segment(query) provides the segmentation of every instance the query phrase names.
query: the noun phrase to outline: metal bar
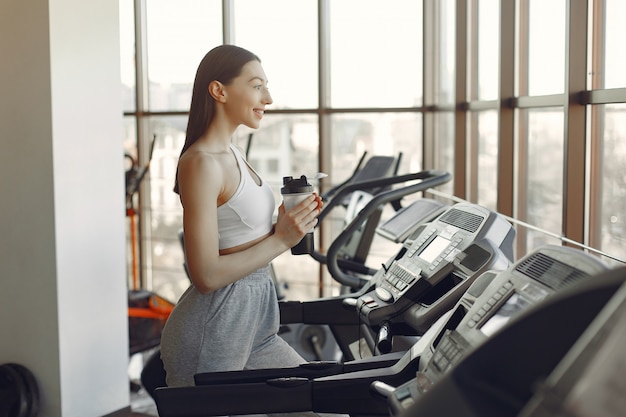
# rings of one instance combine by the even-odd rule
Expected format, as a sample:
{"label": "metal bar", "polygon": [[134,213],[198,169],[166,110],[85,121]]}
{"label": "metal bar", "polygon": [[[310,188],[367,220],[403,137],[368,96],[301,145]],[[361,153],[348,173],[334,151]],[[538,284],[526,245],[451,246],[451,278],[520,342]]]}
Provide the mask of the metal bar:
{"label": "metal bar", "polygon": [[497,210],[501,213],[508,215],[513,215],[514,199],[514,167],[515,115],[514,110],[509,104],[509,99],[515,95],[515,81],[514,77],[515,71],[515,2],[501,1],[500,10],[500,45],[499,49],[500,65],[500,84],[499,89],[500,93],[498,110],[499,130],[498,172],[497,191]]}
{"label": "metal bar", "polygon": [[580,103],[579,92],[584,90],[586,86],[588,9],[587,0],[568,0],[566,12],[566,56],[565,85],[566,99],[564,115],[565,120],[564,133],[565,139],[564,143],[563,206],[562,230],[564,235],[575,241],[586,242],[585,233],[585,227],[586,165],[586,107]]}
{"label": "metal bar", "polygon": [[[467,122],[466,117],[467,113],[465,109],[457,105],[454,115],[454,145],[455,149],[454,156],[454,167],[453,174],[455,178],[454,185],[454,194],[462,197],[466,197],[469,190],[467,190],[470,179],[468,179],[468,141]],[[466,39],[468,31],[467,22],[467,0],[456,0],[456,31],[455,46],[456,44],[455,63],[455,103],[467,102],[467,44]]]}

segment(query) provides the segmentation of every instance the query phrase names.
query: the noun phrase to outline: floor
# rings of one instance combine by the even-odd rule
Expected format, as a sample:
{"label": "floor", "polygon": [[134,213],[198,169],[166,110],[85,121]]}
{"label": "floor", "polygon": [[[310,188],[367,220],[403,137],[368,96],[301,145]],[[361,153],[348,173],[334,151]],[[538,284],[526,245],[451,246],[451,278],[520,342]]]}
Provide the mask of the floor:
{"label": "floor", "polygon": [[158,416],[157,408],[152,398],[142,389],[138,392],[131,392],[131,410],[132,412],[131,417],[151,417]]}

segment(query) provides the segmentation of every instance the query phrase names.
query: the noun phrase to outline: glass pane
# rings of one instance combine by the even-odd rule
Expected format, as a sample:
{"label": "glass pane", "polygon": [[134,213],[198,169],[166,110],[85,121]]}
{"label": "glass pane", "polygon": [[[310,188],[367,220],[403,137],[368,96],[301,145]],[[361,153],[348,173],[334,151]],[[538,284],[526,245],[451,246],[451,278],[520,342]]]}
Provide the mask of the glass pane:
{"label": "glass pane", "polygon": [[332,126],[331,140],[332,150],[332,178],[335,185],[343,182],[351,176],[364,152],[367,152],[366,160],[375,155],[386,155],[397,156],[402,153],[401,164],[397,173],[402,174],[422,171],[422,141],[421,137],[422,121],[421,114],[415,113],[361,113],[351,114],[333,115],[331,120]]}
{"label": "glass pane", "polygon": [[605,50],[605,62],[604,66],[605,72],[605,84],[604,88],[621,88],[626,87],[626,78],[624,75],[626,72],[626,62],[623,41],[626,37],[626,26],[623,21],[626,14],[626,2],[622,0],[606,0],[606,12],[605,37],[606,41]]}
{"label": "glass pane", "polygon": [[435,96],[435,104],[453,104],[455,99],[455,87],[456,62],[455,58],[456,38],[456,30],[455,1],[451,0],[442,0],[435,3],[439,8],[439,23],[438,62],[434,75],[437,81]]}
{"label": "glass pane", "polygon": [[[260,130],[252,130],[242,126],[236,133],[233,142],[246,152],[248,161],[261,176],[272,186],[277,207],[282,201],[280,191],[283,176],[299,176],[303,174],[309,177],[319,171],[318,160],[319,133],[317,116],[305,114],[285,115],[265,114]],[[309,256],[296,256],[287,251],[275,259],[272,263],[278,282],[287,285],[285,292],[286,298],[296,300],[307,300],[319,297],[319,263]],[[314,182],[313,185],[320,185]]]}
{"label": "glass pane", "polygon": [[626,213],[624,209],[626,205],[626,178],[624,174],[624,167],[626,167],[626,133],[623,128],[626,123],[626,105],[621,104],[604,106],[604,123],[600,122],[604,127],[602,134],[602,147],[600,159],[601,193],[601,203],[598,209],[601,227],[601,245],[600,249],[621,259],[625,259],[626,249]]}
{"label": "glass pane", "polygon": [[422,105],[422,2],[414,0],[397,0],[392,3],[369,0],[343,0],[330,3],[331,106],[336,108],[347,107],[408,107]]}
{"label": "glass pane", "polygon": [[[564,134],[563,130],[564,122],[562,111],[552,109],[528,110],[528,135],[527,140],[528,152],[526,164],[527,170],[527,175],[525,187],[526,201],[522,202],[525,206],[525,215],[522,220],[537,228],[560,236],[562,234],[564,147]],[[529,230],[526,245],[528,251],[533,250],[544,244],[559,244],[558,240],[540,231]]]}
{"label": "glass pane", "polygon": [[166,0],[148,0],[146,4],[147,12],[148,76],[150,84],[149,91],[149,110],[154,111],[188,111],[191,98],[191,93],[196,71],[201,60],[210,49],[222,43],[222,29],[221,2],[201,0],[182,0],[174,2]]}
{"label": "glass pane", "polygon": [[[434,136],[437,138],[435,142],[436,146],[435,165],[434,169],[446,171],[454,175],[454,162],[455,154],[454,131],[454,114],[449,112],[435,114],[435,131]],[[441,191],[453,195],[453,180],[437,188]]]}
{"label": "glass pane", "polygon": [[529,95],[538,95],[559,94],[564,92],[565,54],[565,25],[566,9],[564,0],[530,0],[529,11],[529,67],[528,71],[529,77]]}
{"label": "glass pane", "polygon": [[499,62],[499,41],[500,37],[499,24],[499,0],[480,0],[478,4],[478,100],[492,100],[498,98]]}
{"label": "glass pane", "polygon": [[151,225],[151,240],[146,243],[146,250],[151,252],[153,290],[160,295],[175,302],[190,283],[183,266],[184,258],[181,244],[178,238],[178,233],[182,226],[182,209],[178,195],[173,192],[174,181],[179,154],[184,142],[187,118],[180,116],[172,117],[154,117],[150,119],[150,129],[156,136],[154,152],[151,160],[149,173],[150,187],[150,207],[143,208],[150,211]]}
{"label": "glass pane", "polygon": [[122,0],[119,1],[120,29],[120,51],[123,111],[128,112],[134,111],[136,106],[135,96],[136,92],[135,85],[135,46],[134,23],[134,13],[133,2]]}
{"label": "glass pane", "polygon": [[269,86],[274,102],[271,108],[316,108],[318,103],[317,0],[276,0],[269,2],[261,2],[250,0],[238,0],[234,2],[235,10],[235,44],[248,49],[259,56],[269,80]]}
{"label": "glass pane", "polygon": [[478,185],[478,204],[496,211],[497,204],[498,152],[499,148],[498,139],[498,124],[497,111],[485,111],[479,113],[477,126],[478,132],[478,159],[477,163]]}

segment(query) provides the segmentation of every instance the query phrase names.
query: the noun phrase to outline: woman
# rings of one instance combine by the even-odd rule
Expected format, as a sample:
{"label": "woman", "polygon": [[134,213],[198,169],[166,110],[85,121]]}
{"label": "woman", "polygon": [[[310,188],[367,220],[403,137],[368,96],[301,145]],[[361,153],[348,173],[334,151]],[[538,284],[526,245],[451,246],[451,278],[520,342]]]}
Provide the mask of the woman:
{"label": "woman", "polygon": [[180,155],[174,191],[179,194],[182,205],[186,260],[192,284],[181,297],[165,325],[161,342],[161,354],[170,387],[194,385],[194,373],[292,366],[305,362],[303,358],[278,336],[279,314],[275,288],[269,274],[269,263],[276,257],[296,244],[316,223],[322,204],[319,195],[312,195],[288,212],[280,205],[276,224],[271,224],[275,205],[272,190],[247,163],[241,153],[231,143],[231,138],[239,124],[258,129],[266,107],[273,102],[267,87],[267,79],[258,57],[246,50],[232,45],[221,45],[209,51],[199,65],[194,84],[185,144]]}

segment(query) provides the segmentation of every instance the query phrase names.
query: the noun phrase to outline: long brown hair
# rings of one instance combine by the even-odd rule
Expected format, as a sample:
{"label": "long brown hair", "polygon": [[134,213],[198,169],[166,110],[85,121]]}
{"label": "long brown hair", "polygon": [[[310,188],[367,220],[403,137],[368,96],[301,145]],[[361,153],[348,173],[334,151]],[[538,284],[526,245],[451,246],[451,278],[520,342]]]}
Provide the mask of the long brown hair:
{"label": "long brown hair", "polygon": [[[221,45],[209,51],[201,61],[197,70],[194,83],[184,146],[181,151],[181,155],[204,134],[212,121],[215,113],[215,101],[208,91],[209,82],[216,80],[225,85],[230,84],[232,80],[241,74],[242,67],[247,63],[254,60],[260,61],[258,56],[243,48],[232,45]],[[173,192],[179,193],[178,176],[178,168]]]}

